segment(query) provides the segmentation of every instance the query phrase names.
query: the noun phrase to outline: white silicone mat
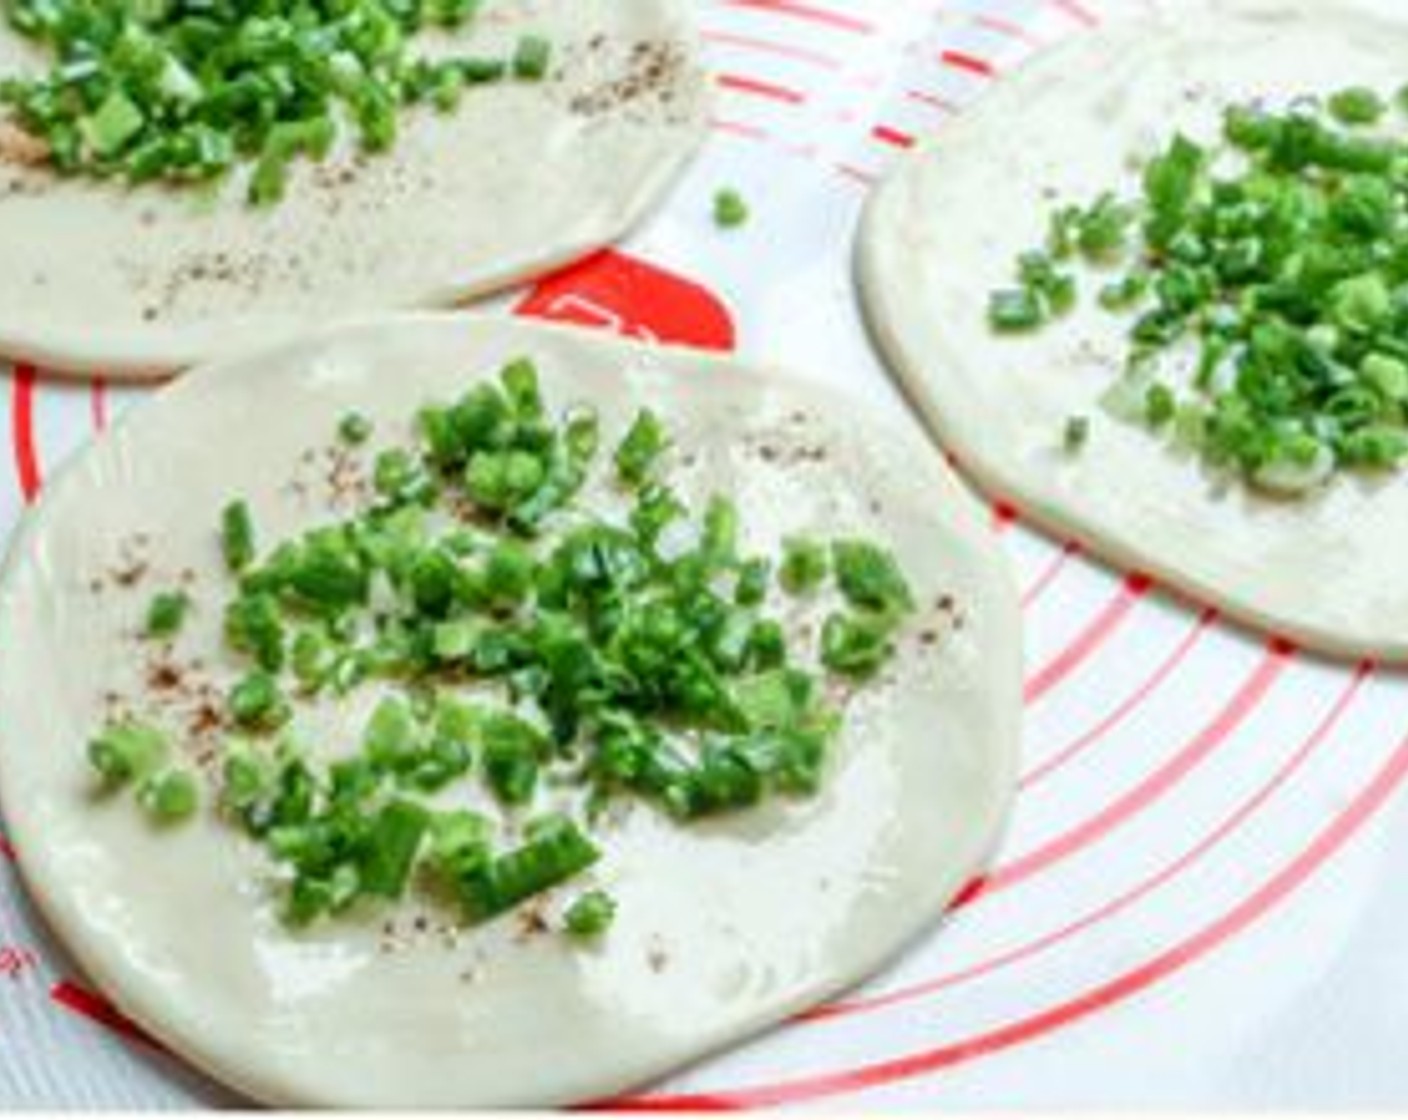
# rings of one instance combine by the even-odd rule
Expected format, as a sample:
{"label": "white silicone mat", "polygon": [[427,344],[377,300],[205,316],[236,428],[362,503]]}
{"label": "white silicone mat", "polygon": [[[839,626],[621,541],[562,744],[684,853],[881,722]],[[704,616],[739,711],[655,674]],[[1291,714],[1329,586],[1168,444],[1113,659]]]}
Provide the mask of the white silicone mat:
{"label": "white silicone mat", "polygon": [[[1326,666],[1278,641],[1233,630],[1201,606],[1172,599],[1136,573],[1111,572],[1086,559],[1080,546],[1028,532],[1017,510],[994,510],[1022,582],[1029,632],[1026,757],[1018,814],[991,875],[968,892],[942,932],[862,992],[634,1100],[654,1106],[999,1107],[1408,1106],[1408,885],[1399,882],[1393,852],[1408,853],[1408,682],[1375,666]],[[860,328],[849,272],[852,231],[867,189],[917,136],[942,135],[945,121],[1033,52],[1063,37],[1087,33],[1117,0],[707,0],[699,5],[720,90],[710,145],[662,215],[630,243],[502,307],[744,351],[789,364],[894,408],[900,407]],[[89,988],[30,913],[11,867],[0,871],[0,1106],[160,1107],[238,1103],[144,1043]],[[6,532],[60,462],[142,394],[57,384],[24,368],[0,382],[0,531]],[[722,234],[709,221],[712,193],[736,185],[754,207],[749,227]]]}

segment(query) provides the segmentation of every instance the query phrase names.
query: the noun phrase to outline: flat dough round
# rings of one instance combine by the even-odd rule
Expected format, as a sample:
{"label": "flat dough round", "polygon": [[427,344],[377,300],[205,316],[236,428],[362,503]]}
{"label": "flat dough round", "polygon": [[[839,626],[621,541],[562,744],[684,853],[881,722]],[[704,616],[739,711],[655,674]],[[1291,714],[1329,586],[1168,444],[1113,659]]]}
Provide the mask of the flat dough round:
{"label": "flat dough round", "polygon": [[[944,443],[980,484],[1059,533],[1077,535],[1113,563],[1144,570],[1256,627],[1271,629],[1328,655],[1408,660],[1408,583],[1400,561],[1408,534],[1408,488],[1400,476],[1374,485],[1343,480],[1299,503],[1273,500],[1209,474],[1144,431],[1105,416],[1096,402],[1123,368],[1125,320],[1097,309],[1090,279],[1074,316],[1028,338],[998,337],[989,330],[985,311],[990,290],[1010,285],[1016,255],[1042,243],[1054,198],[1085,204],[1112,187],[1128,195],[1138,189],[1128,160],[1156,152],[1178,128],[1196,139],[1217,137],[1224,105],[1263,96],[1275,103],[1361,84],[1392,92],[1403,84],[1408,24],[1382,4],[1285,0],[1218,0],[1214,3],[1178,3],[1087,36],[1024,69],[903,165],[872,199],[861,234],[857,266],[869,322],[894,371]],[[1091,440],[1078,456],[1061,449],[1065,421],[1075,414],[1092,416]]]}
{"label": "flat dough round", "polygon": [[[253,339],[267,343],[314,325],[392,311],[444,307],[552,270],[616,240],[647,214],[703,139],[709,94],[689,4],[681,0],[489,0],[463,34],[418,38],[412,49],[504,56],[522,34],[542,34],[554,44],[553,72],[544,82],[507,82],[470,89],[452,115],[414,108],[402,115],[396,147],[386,155],[361,159],[350,142],[320,165],[301,160],[292,171],[286,200],[271,209],[253,209],[245,202],[243,174],[234,175],[215,198],[151,187],[128,190],[88,181],[65,181],[0,160],[0,353],[62,371],[134,378],[165,374],[222,356]],[[28,42],[0,24],[0,76],[40,62]]]}
{"label": "flat dough round", "polygon": [[[1020,617],[1007,564],[977,508],[915,426],[890,428],[853,403],[734,361],[496,318],[421,315],[356,326],[198,372],[126,418],[57,478],[21,529],[0,582],[0,711],[0,799],[25,879],[51,925],[116,1004],[179,1054],[258,1100],[292,1106],[543,1106],[603,1097],[643,1083],[751,1034],[868,976],[931,926],[990,851],[1011,801],[1020,728]],[[217,651],[224,576],[212,519],[226,500],[247,496],[266,543],[326,518],[324,460],[303,453],[326,443],[338,417],[355,406],[384,433],[402,434],[420,403],[455,396],[473,381],[520,355],[535,359],[554,408],[585,400],[600,408],[604,433],[621,433],[639,405],[654,407],[676,434],[679,491],[697,502],[718,491],[737,498],[749,548],[774,548],[784,533],[868,534],[893,545],[923,608],[891,670],[855,701],[822,795],[682,829],[641,805],[603,835],[602,883],[620,900],[618,921],[598,949],[584,950],[551,935],[524,940],[513,919],[445,939],[400,922],[389,953],[383,926],[343,921],[293,936],[277,922],[267,891],[265,859],[210,816],[158,835],[125,798],[94,802],[82,745],[103,717],[105,692],[131,693],[149,670],[134,634],[152,591],[188,571],[198,606],[182,632],[177,654]],[[301,739],[346,744],[361,722],[340,710]],[[236,669],[217,658],[204,668],[224,685]],[[306,487],[288,487],[290,475],[312,462]]]}

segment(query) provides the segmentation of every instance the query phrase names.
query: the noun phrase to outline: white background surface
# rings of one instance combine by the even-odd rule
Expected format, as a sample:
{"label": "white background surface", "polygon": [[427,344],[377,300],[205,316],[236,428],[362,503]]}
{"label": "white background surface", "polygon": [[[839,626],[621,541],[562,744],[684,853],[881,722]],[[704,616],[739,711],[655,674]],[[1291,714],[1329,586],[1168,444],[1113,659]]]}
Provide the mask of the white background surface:
{"label": "white background surface", "polygon": [[[819,1103],[829,1107],[1335,1107],[1407,1105],[1408,894],[1395,855],[1408,849],[1408,682],[1371,666],[1332,666],[1224,626],[1201,609],[1083,559],[1078,548],[1030,534],[1018,520],[1003,530],[1028,600],[1029,686],[1026,787],[992,882],[898,968],[855,996],[848,1013],[795,1024],[647,1095],[699,1104]],[[1031,52],[1066,35],[1084,34],[1106,6],[1047,0],[710,0],[699,7],[721,89],[711,144],[663,214],[624,249],[711,289],[732,314],[740,348],[899,408],[860,328],[849,277],[850,236],[868,185],[914,137],[941,135],[945,119]],[[30,915],[8,862],[0,886],[0,1105],[137,1107],[232,1103],[218,1090],[70,1005],[80,978]],[[56,465],[140,394],[55,384],[24,372],[0,382],[0,528],[7,529]],[[708,219],[713,190],[735,184],[755,211],[745,230],[720,234]]]}

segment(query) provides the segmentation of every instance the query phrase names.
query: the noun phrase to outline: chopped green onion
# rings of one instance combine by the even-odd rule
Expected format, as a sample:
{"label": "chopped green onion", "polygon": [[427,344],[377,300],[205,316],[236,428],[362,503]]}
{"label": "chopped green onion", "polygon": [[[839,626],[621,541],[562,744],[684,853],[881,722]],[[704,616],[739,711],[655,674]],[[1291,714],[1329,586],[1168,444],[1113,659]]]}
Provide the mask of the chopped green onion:
{"label": "chopped green onion", "polygon": [[529,831],[529,839],[524,845],[477,868],[461,878],[459,885],[466,906],[475,920],[487,920],[515,907],[520,903],[575,877],[595,864],[601,857],[600,851],[577,825],[568,818],[561,816],[541,819]]}
{"label": "chopped green onion", "polygon": [[169,638],[179,631],[191,606],[190,596],[184,591],[158,593],[149,603],[145,623],[145,634],[152,638]]}
{"label": "chopped green onion", "polygon": [[344,415],[339,423],[338,430],[339,437],[342,442],[351,446],[356,446],[364,443],[371,437],[372,431],[371,421],[361,413],[353,412]]}
{"label": "chopped green onion", "polygon": [[1341,124],[1352,126],[1372,125],[1378,122],[1388,111],[1388,104],[1376,91],[1365,87],[1354,87],[1336,92],[1329,98],[1328,107],[1331,114]]}
{"label": "chopped green onion", "polygon": [[887,619],[877,616],[835,613],[828,617],[823,626],[821,660],[827,668],[842,675],[863,679],[874,675],[893,656],[893,624]]}
{"label": "chopped green onion", "polygon": [[592,890],[578,897],[568,908],[564,916],[564,928],[573,937],[587,939],[598,938],[607,932],[615,919],[617,907],[615,900],[604,891]]}
{"label": "chopped green onion", "polygon": [[1041,302],[1035,293],[1025,288],[1000,290],[993,292],[990,298],[988,315],[990,325],[996,330],[1003,333],[1022,333],[1032,331],[1044,324],[1046,320]]}
{"label": "chopped green onion", "polygon": [[359,867],[359,888],[370,894],[393,899],[399,898],[404,894],[411,871],[431,824],[431,813],[420,805],[398,799],[383,807],[371,823],[365,842],[365,852]]}
{"label": "chopped green onion", "polygon": [[785,590],[794,595],[806,594],[815,591],[823,585],[830,574],[831,568],[830,556],[826,548],[817,542],[803,538],[790,537],[783,540],[784,553],[780,575],[780,580]]}
{"label": "chopped green onion", "polygon": [[853,605],[870,610],[886,612],[905,612],[913,607],[913,596],[894,556],[883,548],[869,541],[855,540],[840,540],[832,545],[832,560],[838,585],[846,599]]}
{"label": "chopped green onion", "polygon": [[228,704],[231,717],[235,723],[244,728],[263,731],[274,730],[288,722],[292,714],[289,704],[282,694],[273,676],[263,671],[256,671],[241,679],[230,692]]}
{"label": "chopped green onion", "polygon": [[750,216],[750,209],[743,197],[735,188],[723,188],[715,193],[713,205],[713,216],[715,224],[721,229],[736,229],[746,224]]}
{"label": "chopped green onion", "polygon": [[550,41],[540,36],[523,36],[517,43],[511,63],[514,76],[521,79],[539,80],[547,76],[552,56],[552,46]]}
{"label": "chopped green onion", "polygon": [[108,725],[88,746],[88,757],[91,765],[105,786],[115,788],[143,778],[162,764],[169,750],[166,738],[160,731],[146,724],[127,722]]}
{"label": "chopped green onion", "polygon": [[615,453],[615,463],[620,479],[632,486],[639,486],[647,481],[651,473],[668,447],[668,441],[658,417],[648,409],[638,413],[631,427]]}
{"label": "chopped green onion", "polygon": [[162,824],[174,824],[188,819],[195,814],[199,806],[199,792],[194,777],[183,771],[170,771],[148,779],[143,785],[139,793],[139,802],[155,822]]}
{"label": "chopped green onion", "polygon": [[1064,434],[1063,445],[1068,453],[1075,454],[1084,448],[1089,441],[1091,426],[1090,418],[1086,416],[1071,416],[1067,421]]}
{"label": "chopped green onion", "polygon": [[112,157],[121,152],[142,130],[146,122],[142,111],[119,89],[114,89],[94,113],[81,121],[79,126],[89,147],[98,157]]}
{"label": "chopped green onion", "polygon": [[236,501],[226,506],[222,515],[222,542],[225,561],[231,571],[240,572],[253,561],[256,549],[253,521],[248,505],[243,501]]}

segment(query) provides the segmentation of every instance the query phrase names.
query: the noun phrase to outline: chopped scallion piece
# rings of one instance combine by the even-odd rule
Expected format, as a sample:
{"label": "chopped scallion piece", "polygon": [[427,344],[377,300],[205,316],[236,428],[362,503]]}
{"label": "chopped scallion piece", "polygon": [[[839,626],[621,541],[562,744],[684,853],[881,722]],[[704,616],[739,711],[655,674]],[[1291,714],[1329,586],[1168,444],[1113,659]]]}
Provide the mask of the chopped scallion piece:
{"label": "chopped scallion piece", "polygon": [[166,738],[160,731],[148,725],[130,722],[109,725],[89,744],[88,753],[90,764],[105,786],[116,788],[145,777],[162,764],[169,750]]}
{"label": "chopped scallion piece", "polygon": [[628,432],[615,453],[615,462],[619,477],[629,485],[639,486],[647,481],[652,471],[668,447],[668,441],[658,417],[649,410],[642,410],[637,416]]}
{"label": "chopped scallion piece", "polygon": [[338,434],[341,441],[350,446],[357,446],[363,444],[372,436],[372,422],[363,414],[356,412],[351,412],[344,415],[338,425]]}
{"label": "chopped scallion piece", "polygon": [[602,937],[614,922],[617,908],[615,900],[604,891],[594,890],[581,895],[569,906],[564,916],[564,928],[573,937],[588,939]]}
{"label": "chopped scallion piece", "polygon": [[179,631],[191,606],[190,596],[184,591],[158,593],[151,601],[148,607],[145,623],[145,633],[149,638],[170,638]]}
{"label": "chopped scallion piece", "polygon": [[199,806],[199,791],[195,780],[188,772],[173,770],[147,779],[139,792],[139,801],[151,818],[159,824],[174,824],[188,819],[195,814]]}
{"label": "chopped scallion piece", "polygon": [[549,40],[540,36],[524,36],[517,42],[511,63],[514,76],[521,79],[539,80],[547,76],[552,56],[552,46]]}
{"label": "chopped scallion piece", "polygon": [[715,224],[721,229],[736,229],[746,224],[750,216],[750,209],[743,197],[735,188],[723,188],[715,193],[713,205],[713,216]]}
{"label": "chopped scallion piece", "polygon": [[222,537],[224,557],[230,570],[236,572],[244,570],[254,559],[256,546],[253,522],[248,505],[243,501],[236,501],[226,506],[222,515]]}

